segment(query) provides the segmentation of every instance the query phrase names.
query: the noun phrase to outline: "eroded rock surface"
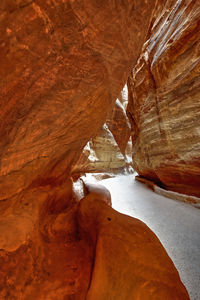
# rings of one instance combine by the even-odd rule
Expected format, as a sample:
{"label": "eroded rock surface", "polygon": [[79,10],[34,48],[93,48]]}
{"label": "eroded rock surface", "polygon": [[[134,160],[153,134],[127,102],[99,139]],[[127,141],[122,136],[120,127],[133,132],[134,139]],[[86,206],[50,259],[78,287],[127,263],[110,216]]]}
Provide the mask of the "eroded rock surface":
{"label": "eroded rock surface", "polygon": [[[115,2],[89,1],[45,1],[41,0],[29,1],[11,1],[1,1],[0,8],[1,24],[0,28],[1,38],[0,60],[1,67],[0,138],[1,159],[0,182],[0,199],[6,199],[26,188],[35,181],[38,186],[43,180],[45,181],[62,176],[73,165],[89,138],[95,135],[97,131],[105,122],[106,114],[116,99],[126,80],[131,67],[139,54],[147,32],[154,2],[144,5],[138,1]],[[141,20],[145,21],[143,31],[139,28]]]}
{"label": "eroded rock surface", "polygon": [[122,90],[120,94],[120,99],[121,100],[117,99],[113,108],[111,112],[108,116],[105,123],[99,131],[97,135],[90,140],[84,148],[82,153],[79,159],[76,164],[73,168],[72,173],[76,174],[92,172],[108,172],[117,173],[132,172],[132,161],[131,157],[132,153],[132,148],[130,136],[131,132],[130,124],[127,117],[125,109],[128,99],[127,94],[125,97]]}
{"label": "eroded rock surface", "polygon": [[[87,141],[94,136],[104,123],[108,113],[115,101],[140,53],[148,29],[152,11],[156,1],[102,1],[38,0],[30,1],[22,0],[16,1],[8,0],[0,2],[0,86],[0,237],[0,298],[7,300],[47,300],[80,300],[86,298],[91,280],[94,287],[93,279],[94,245],[90,240],[91,232],[96,228],[90,228],[90,224],[99,227],[94,220],[88,224],[87,215],[82,216],[78,202],[72,190],[71,170],[76,163]],[[177,284],[183,294],[182,299],[188,299],[179,280]],[[86,223],[89,227],[85,235],[80,233]],[[108,292],[116,287],[105,286],[104,292]],[[101,210],[96,209],[95,216],[102,215]]]}
{"label": "eroded rock surface", "polygon": [[133,133],[133,155],[134,167],[141,176],[148,178],[168,189],[190,195],[200,196],[200,166],[199,162],[200,144],[200,122],[200,83],[199,79],[200,57],[200,42],[199,38],[200,30],[200,8],[198,0],[194,1],[189,0],[183,1],[168,0],[158,5],[152,20],[152,27],[149,33],[149,38],[145,44],[141,55],[133,71],[129,81],[129,102],[128,111]]}
{"label": "eroded rock surface", "polygon": [[177,271],[157,237],[153,233],[144,223],[134,218],[119,213],[108,206],[96,197],[90,194],[80,201],[78,213],[80,225],[80,235],[89,237],[89,242],[93,247],[95,254],[94,268],[91,282],[86,300],[93,300],[114,299],[118,300],[125,299],[129,300],[136,299],[144,300],[161,299],[172,300],[189,299],[188,293],[181,282]]}

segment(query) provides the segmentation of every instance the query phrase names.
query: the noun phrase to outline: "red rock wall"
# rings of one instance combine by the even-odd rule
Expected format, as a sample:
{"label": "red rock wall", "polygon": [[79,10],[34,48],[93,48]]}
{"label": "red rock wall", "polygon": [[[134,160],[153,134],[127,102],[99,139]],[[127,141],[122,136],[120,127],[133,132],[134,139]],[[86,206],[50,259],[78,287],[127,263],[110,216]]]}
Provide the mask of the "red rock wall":
{"label": "red rock wall", "polygon": [[[124,85],[128,75],[139,54],[147,32],[152,11],[155,1],[150,2],[144,6],[140,1],[104,1],[36,0],[32,1],[24,0],[1,0],[0,5],[0,178],[0,298],[4,300],[25,299],[31,300],[40,299],[85,299],[89,284],[95,255],[86,237],[80,239],[77,218],[77,202],[72,190],[72,183],[70,179],[70,171],[88,140],[95,135],[104,122],[110,109]],[[140,29],[141,20],[145,20],[143,30]]]}
{"label": "red rock wall", "polygon": [[[181,282],[177,272],[162,246],[150,230],[145,227],[146,236],[143,236],[143,224],[127,217],[122,217],[116,212],[104,204],[98,204],[100,200],[89,194],[83,202],[78,203],[72,189],[70,171],[77,160],[86,142],[95,134],[105,121],[108,112],[126,81],[127,77],[139,54],[147,32],[150,18],[155,1],[104,1],[36,0],[32,1],[24,0],[2,0],[0,6],[0,165],[0,299],[7,300],[59,300],[106,299],[101,292],[108,294],[111,299],[117,299],[115,291],[116,286],[122,286],[121,293],[130,291],[131,298],[135,284],[129,275],[134,263],[140,259],[141,272],[146,274],[141,278],[139,268],[135,278],[139,283],[136,293],[142,293],[144,285],[149,282],[148,274],[152,274],[151,265],[146,273],[140,253],[131,250],[137,241],[141,241],[141,248],[152,237],[151,246],[155,245],[155,253],[145,263],[162,256],[165,267],[163,282],[157,284],[158,293],[152,295],[152,284],[147,285],[142,299],[158,299],[157,294],[169,299],[173,293],[173,299],[188,299],[187,293]],[[111,252],[106,258],[100,248],[105,239],[108,248],[109,238],[106,230],[113,218],[119,221],[120,226],[118,243],[111,244],[114,250],[122,249],[122,253],[118,257]],[[128,233],[129,224],[136,224],[143,239],[135,240],[137,233],[133,235],[129,246],[130,256],[126,261],[127,269],[125,277],[117,277],[124,267],[124,254],[128,244],[121,241],[121,237]],[[113,278],[110,273],[104,287],[102,268],[97,267],[99,263],[104,268],[103,261],[107,262],[105,270],[110,270],[110,257],[117,257],[118,265],[113,265]],[[110,231],[110,237],[119,230],[114,221]],[[96,297],[99,289],[101,293]]]}
{"label": "red rock wall", "polygon": [[[126,80],[129,72],[139,54],[147,32],[154,1],[144,6],[139,0],[134,2],[130,0],[117,2],[109,1],[71,1],[67,0],[47,1],[39,0],[31,1],[21,0],[16,2],[10,1],[1,1],[0,8],[1,23],[0,30],[1,39],[0,58],[1,71],[0,106],[0,147],[1,151],[0,190],[0,199],[6,199],[26,188],[32,183],[50,180],[63,176],[80,154],[82,149],[90,137],[94,135],[104,122],[106,118],[106,114],[116,99]],[[140,28],[141,20],[145,20],[143,32]]]}
{"label": "red rock wall", "polygon": [[133,153],[134,167],[140,175],[150,179],[168,189],[191,195],[200,196],[200,166],[199,162],[200,144],[200,133],[199,129],[200,109],[200,83],[199,79],[200,57],[200,42],[199,38],[200,30],[200,6],[199,1],[183,0],[179,1],[169,0],[157,7],[152,22],[152,28],[149,34],[149,38],[144,45],[143,50],[129,80],[129,100],[128,113],[132,127],[133,135]]}

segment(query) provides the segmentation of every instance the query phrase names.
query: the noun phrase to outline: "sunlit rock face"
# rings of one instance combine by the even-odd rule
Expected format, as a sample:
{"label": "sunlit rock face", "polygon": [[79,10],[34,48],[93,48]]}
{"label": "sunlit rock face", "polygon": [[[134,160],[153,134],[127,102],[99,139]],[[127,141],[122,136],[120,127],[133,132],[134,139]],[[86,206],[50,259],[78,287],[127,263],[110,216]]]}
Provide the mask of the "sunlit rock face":
{"label": "sunlit rock face", "polygon": [[89,142],[90,152],[90,154],[88,158],[89,164],[88,169],[89,167],[90,173],[91,171],[95,172],[95,170],[101,172],[108,171],[112,171],[122,169],[125,165],[125,158],[122,154],[113,136],[112,132],[111,132],[106,124],[104,124],[104,126],[99,130],[98,135]]}
{"label": "sunlit rock face", "polygon": [[199,38],[200,30],[200,10],[199,1],[183,0],[177,1],[173,0],[169,0],[157,7],[152,22],[152,27],[148,35],[148,39],[144,45],[143,50],[129,80],[129,97],[128,114],[132,127],[133,149],[133,155],[134,167],[139,174],[155,182],[168,189],[191,195],[200,196],[200,166],[199,162],[200,144],[200,132],[199,128],[200,110],[200,83],[199,79],[200,57],[200,42]]}
{"label": "sunlit rock face", "polygon": [[119,99],[116,100],[114,108],[109,115],[106,121],[106,123],[109,129],[112,133],[115,140],[123,156],[126,154],[127,146],[130,136],[131,130],[130,131],[130,126],[126,113],[125,109],[127,105],[128,101],[128,95],[127,86],[126,84],[124,88],[121,92],[119,96]]}
{"label": "sunlit rock face", "polygon": [[104,123],[141,51],[148,29],[153,8],[157,1],[104,1],[36,0],[32,1],[20,0],[0,1],[0,164],[0,299],[12,300],[17,299],[39,300],[85,299],[92,278],[95,253],[87,235],[80,236],[80,226],[77,200],[72,188],[71,170],[76,163],[84,147],[91,137],[95,136]]}
{"label": "sunlit rock face", "polygon": [[105,123],[98,132],[98,134],[90,140],[84,148],[82,153],[79,159],[74,167],[72,171],[73,175],[82,173],[93,172],[98,172],[103,173],[107,172],[118,173],[123,173],[132,172],[132,144],[130,138],[131,131],[130,124],[127,117],[125,109],[128,101],[127,87],[126,85],[121,93],[119,99],[117,99],[114,106],[112,110],[109,114],[107,118]]}

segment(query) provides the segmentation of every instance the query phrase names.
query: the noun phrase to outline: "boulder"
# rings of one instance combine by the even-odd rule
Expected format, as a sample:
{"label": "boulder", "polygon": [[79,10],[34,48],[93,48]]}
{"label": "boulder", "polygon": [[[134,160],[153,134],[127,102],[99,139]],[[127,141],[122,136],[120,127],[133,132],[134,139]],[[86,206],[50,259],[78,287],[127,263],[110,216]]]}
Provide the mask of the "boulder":
{"label": "boulder", "polygon": [[142,222],[137,219],[119,213],[104,203],[91,193],[80,201],[78,211],[78,219],[80,231],[80,236],[89,238],[88,243],[94,251],[94,265],[90,284],[86,299],[89,300],[98,300],[111,299],[120,300],[124,299],[129,300],[135,299],[142,300],[156,300],[160,299],[171,300],[189,300],[188,294],[184,286],[181,282],[177,270],[160,242],[153,232]]}

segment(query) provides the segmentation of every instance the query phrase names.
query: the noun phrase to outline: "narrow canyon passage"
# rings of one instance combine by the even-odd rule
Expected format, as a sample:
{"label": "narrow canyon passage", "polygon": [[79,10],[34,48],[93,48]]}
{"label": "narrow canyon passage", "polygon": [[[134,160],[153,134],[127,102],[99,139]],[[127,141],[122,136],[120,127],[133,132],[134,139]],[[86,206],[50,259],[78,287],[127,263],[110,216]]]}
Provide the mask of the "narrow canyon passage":
{"label": "narrow canyon passage", "polygon": [[191,205],[166,198],[155,193],[142,184],[134,180],[134,175],[130,175],[128,176],[119,176],[115,178],[107,179],[101,181],[101,184],[110,190],[112,197],[112,204],[113,208],[120,212],[139,219],[146,223],[154,232],[158,237],[164,246],[179,272],[180,276],[190,295],[191,300],[200,300],[200,214],[200,210],[191,206]]}
{"label": "narrow canyon passage", "polygon": [[[200,198],[200,0],[123,0],[119,1],[85,0],[3,0],[0,4],[0,164],[0,300],[189,300],[188,292],[182,282],[186,285],[192,300],[200,300],[200,210],[189,205],[159,196],[134,180],[133,170],[142,178],[167,190]],[[112,210],[110,193],[104,188],[89,184],[94,176],[111,191],[113,204]]]}

